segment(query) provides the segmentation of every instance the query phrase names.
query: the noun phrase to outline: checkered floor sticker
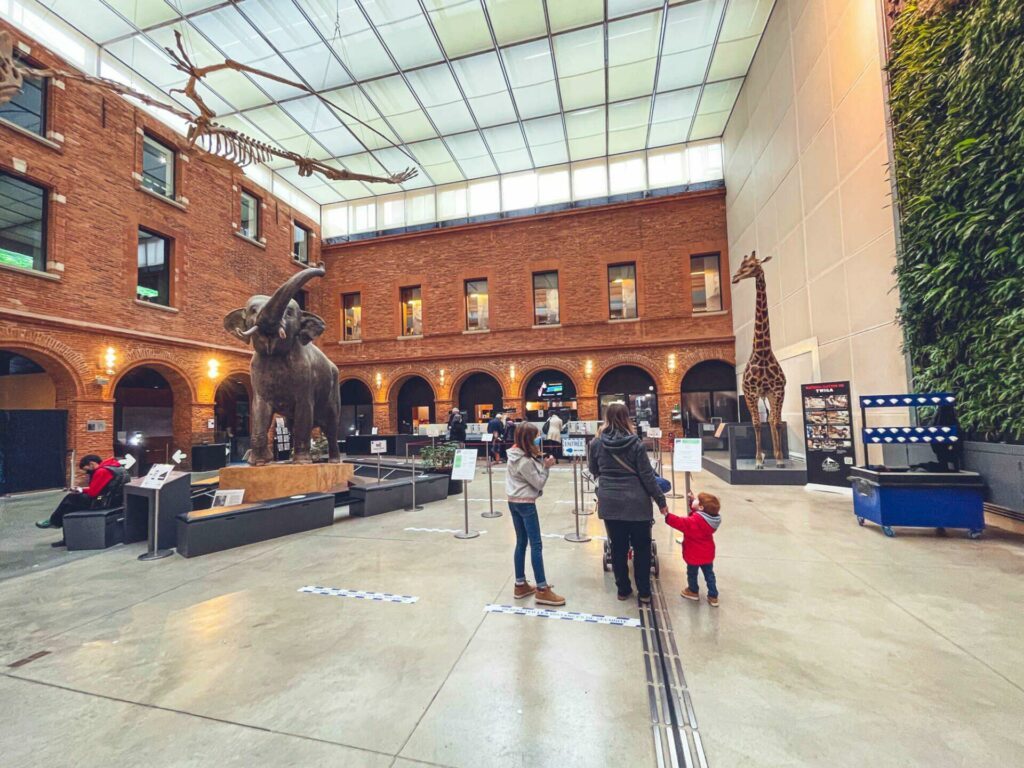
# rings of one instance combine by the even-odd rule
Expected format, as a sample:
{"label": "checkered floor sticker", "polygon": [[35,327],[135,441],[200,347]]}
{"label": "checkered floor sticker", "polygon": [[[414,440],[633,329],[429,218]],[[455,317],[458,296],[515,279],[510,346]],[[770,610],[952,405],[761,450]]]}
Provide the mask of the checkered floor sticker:
{"label": "checkered floor sticker", "polygon": [[[407,527],[404,531],[419,532],[444,533],[450,533],[452,534],[462,532],[463,529],[453,529],[431,528]],[[486,534],[488,531],[479,531],[480,534]]]}
{"label": "checkered floor sticker", "polygon": [[525,608],[496,604],[488,604],[484,607],[485,612],[531,616],[550,619],[570,621],[581,623],[602,624],[608,625],[639,628],[641,624],[639,619],[566,611],[552,610],[537,608]]}
{"label": "checkered floor sticker", "polygon": [[368,592],[360,590],[354,590],[330,588],[315,586],[306,586],[299,589],[298,592],[330,596],[348,597],[373,601],[399,603],[415,603],[420,599],[416,596],[398,595],[388,593]]}

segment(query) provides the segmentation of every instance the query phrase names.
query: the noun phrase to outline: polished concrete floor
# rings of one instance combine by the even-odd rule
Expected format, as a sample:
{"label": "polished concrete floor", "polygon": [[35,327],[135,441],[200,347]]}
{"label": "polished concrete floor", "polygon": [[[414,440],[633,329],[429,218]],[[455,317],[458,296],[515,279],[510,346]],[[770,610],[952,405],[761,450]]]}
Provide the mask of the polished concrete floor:
{"label": "polished concrete floor", "polygon": [[[461,496],[414,511],[339,521],[331,528],[190,560],[136,561],[141,544],[116,549],[0,580],[0,764],[5,768],[72,766],[523,766],[646,766],[671,765],[671,755],[656,747],[647,679],[651,658],[646,629],[484,612],[487,603],[513,605],[509,515],[485,520],[487,485],[479,480],[470,487],[471,526],[486,533],[472,540],[408,528],[456,529],[463,523]],[[721,609],[680,599],[683,568],[671,531],[659,523],[663,630],[672,630],[695,717],[695,729],[709,766],[1016,766],[1024,763],[1024,541],[992,530],[979,542],[955,532],[942,539],[929,531],[900,531],[894,540],[855,524],[848,499],[791,488],[729,487],[705,473],[694,484],[722,496],[724,521],[718,537]],[[544,539],[548,576],[570,600],[565,610],[639,618],[638,606],[616,601],[610,575],[601,571],[601,540],[577,545],[552,536]],[[573,528],[570,474],[557,469],[540,504],[545,533],[564,534]],[[416,596],[416,603],[381,602],[298,592],[306,585]],[[33,529],[23,537],[47,543],[54,535]],[[598,519],[582,518],[591,535],[603,534]],[[499,469],[493,487],[500,496],[504,474]],[[24,501],[13,501],[6,512],[15,517]]]}

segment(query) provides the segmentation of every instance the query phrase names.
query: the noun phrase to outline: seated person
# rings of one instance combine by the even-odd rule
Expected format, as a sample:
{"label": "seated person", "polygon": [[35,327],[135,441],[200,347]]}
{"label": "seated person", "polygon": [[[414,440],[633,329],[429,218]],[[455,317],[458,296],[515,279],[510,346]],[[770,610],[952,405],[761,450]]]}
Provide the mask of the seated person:
{"label": "seated person", "polygon": [[[74,488],[66,495],[49,518],[35,522],[38,528],[62,528],[64,515],[73,511],[90,509],[114,477],[114,471],[124,471],[119,461],[114,457],[103,460],[97,455],[91,454],[83,457],[77,466],[88,474],[90,479],[89,485],[82,489]],[[64,546],[63,539],[51,546]]]}

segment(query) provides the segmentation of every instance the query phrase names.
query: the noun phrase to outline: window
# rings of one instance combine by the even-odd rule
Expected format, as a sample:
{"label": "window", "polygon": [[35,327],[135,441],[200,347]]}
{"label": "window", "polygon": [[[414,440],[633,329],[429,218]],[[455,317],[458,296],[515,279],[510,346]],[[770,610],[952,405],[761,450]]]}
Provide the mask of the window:
{"label": "window", "polygon": [[175,198],[175,168],[176,156],[175,151],[148,135],[143,136],[143,162],[142,183],[144,187],[165,197]]}
{"label": "window", "polygon": [[244,236],[251,239],[258,239],[259,235],[259,212],[260,202],[258,198],[248,192],[242,191],[241,196],[240,233]]}
{"label": "window", "polygon": [[556,325],[560,323],[559,310],[558,272],[556,271],[533,273],[534,319],[534,325]]}
{"label": "window", "polygon": [[466,323],[466,329],[471,331],[476,330],[487,330],[489,326],[488,307],[488,281],[483,279],[465,281]]}
{"label": "window", "polygon": [[34,270],[44,271],[46,264],[46,217],[47,191],[43,188],[12,175],[0,172],[0,264]]}
{"label": "window", "polygon": [[309,263],[309,250],[310,230],[294,221],[293,224],[293,247],[292,252],[294,260],[307,264]]}
{"label": "window", "polygon": [[611,265],[608,270],[609,290],[609,314],[611,320],[637,318],[636,282],[636,270],[635,263]]}
{"label": "window", "polygon": [[691,256],[691,286],[692,308],[693,312],[707,312],[718,311],[722,309],[719,253],[709,255]]}
{"label": "window", "polygon": [[[40,136],[45,136],[46,122],[47,78],[24,76],[22,88],[9,101],[0,105],[0,118]],[[32,67],[38,67],[35,63],[27,60],[15,51],[13,57],[15,62]]]}
{"label": "window", "polygon": [[401,302],[402,327],[401,336],[415,336],[422,335],[422,309],[421,286],[403,287],[400,294]]}
{"label": "window", "polygon": [[140,228],[138,235],[138,262],[137,295],[138,300],[166,306],[170,306],[170,240]]}
{"label": "window", "polygon": [[294,299],[298,305],[301,311],[306,311],[308,306],[308,291],[304,290],[299,290],[295,295]]}
{"label": "window", "polygon": [[343,341],[355,341],[361,339],[361,294],[357,292],[353,293],[344,294],[342,299],[343,315]]}

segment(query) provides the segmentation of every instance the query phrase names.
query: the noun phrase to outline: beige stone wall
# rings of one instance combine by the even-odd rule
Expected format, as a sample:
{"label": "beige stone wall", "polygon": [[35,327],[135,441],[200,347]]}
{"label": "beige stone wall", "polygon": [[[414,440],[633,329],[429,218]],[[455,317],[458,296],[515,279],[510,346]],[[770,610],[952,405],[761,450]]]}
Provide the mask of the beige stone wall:
{"label": "beige stone wall", "polygon": [[[880,4],[875,0],[778,0],[724,135],[729,241],[734,263],[752,250],[774,259],[765,266],[773,345],[790,379],[785,410],[794,447],[800,445],[799,384],[816,380],[851,380],[855,395],[906,391],[907,380],[899,327],[894,320],[899,300],[894,285],[895,241],[886,138]],[[751,350],[755,286],[748,279],[733,288],[733,311],[738,371],[742,371]],[[871,423],[906,423],[906,413],[889,413]]]}

